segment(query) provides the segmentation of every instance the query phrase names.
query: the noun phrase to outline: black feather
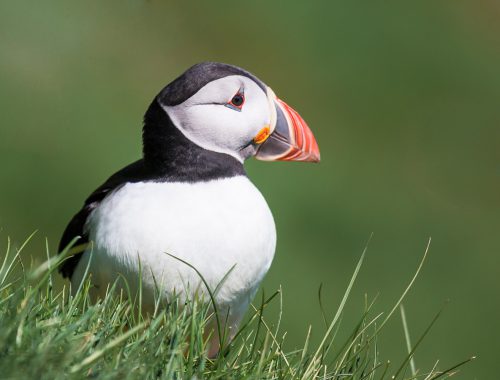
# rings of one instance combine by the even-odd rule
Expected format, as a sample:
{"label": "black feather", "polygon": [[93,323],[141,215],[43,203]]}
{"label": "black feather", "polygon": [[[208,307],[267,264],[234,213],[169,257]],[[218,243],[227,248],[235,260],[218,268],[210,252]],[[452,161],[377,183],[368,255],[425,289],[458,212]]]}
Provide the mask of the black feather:
{"label": "black feather", "polygon": [[159,101],[164,105],[173,106],[180,104],[189,98],[193,95],[209,82],[232,75],[239,75],[247,77],[255,82],[266,94],[267,92],[267,86],[259,79],[245,70],[233,65],[215,62],[203,62],[193,66],[187,70],[163,89],[158,96]]}
{"label": "black feather", "polygon": [[[59,252],[65,249],[76,236],[80,237],[73,246],[89,243],[89,238],[86,230],[85,225],[89,216],[99,205],[102,200],[113,191],[120,188],[124,184],[132,182],[139,182],[147,178],[147,172],[144,168],[144,164],[143,160],[139,160],[119,171],[112,176],[102,185],[91,194],[86,200],[82,208],[71,220],[67,226],[62,236],[59,246]],[[83,253],[82,251],[70,257],[63,262],[59,270],[64,277],[72,278],[71,277]]]}

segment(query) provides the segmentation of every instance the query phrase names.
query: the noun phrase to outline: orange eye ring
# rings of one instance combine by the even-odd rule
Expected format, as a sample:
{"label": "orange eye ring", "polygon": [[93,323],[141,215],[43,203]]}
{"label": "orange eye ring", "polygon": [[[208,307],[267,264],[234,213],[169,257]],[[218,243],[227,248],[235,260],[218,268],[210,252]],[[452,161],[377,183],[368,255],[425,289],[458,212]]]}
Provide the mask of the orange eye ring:
{"label": "orange eye ring", "polygon": [[229,106],[228,107],[237,111],[241,111],[245,102],[245,98],[244,94],[240,89],[225,106]]}

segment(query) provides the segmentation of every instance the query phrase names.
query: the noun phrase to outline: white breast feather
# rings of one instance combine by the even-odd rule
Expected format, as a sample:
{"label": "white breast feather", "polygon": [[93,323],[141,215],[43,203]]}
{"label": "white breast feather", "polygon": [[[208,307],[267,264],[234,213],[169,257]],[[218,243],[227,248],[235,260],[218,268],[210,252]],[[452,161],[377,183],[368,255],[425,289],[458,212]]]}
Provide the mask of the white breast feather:
{"label": "white breast feather", "polygon": [[[216,301],[225,312],[229,311],[231,321],[237,324],[244,313],[269,267],[275,252],[276,234],[273,217],[262,195],[245,176],[199,183],[163,183],[143,182],[127,184],[105,198],[99,207],[90,215],[87,225],[90,239],[93,243],[92,259],[89,269],[102,297],[108,283],[114,282],[118,272],[123,274],[133,289],[137,289],[139,274],[139,259],[142,266],[142,277],[145,303],[151,302],[156,282],[167,298],[174,293],[189,296],[186,291],[205,290],[196,272],[185,264],[167,255],[166,252],[188,262],[198,269],[213,290],[230,270],[235,265],[216,296]],[[72,280],[74,289],[80,283],[90,255],[88,250],[77,267]]]}

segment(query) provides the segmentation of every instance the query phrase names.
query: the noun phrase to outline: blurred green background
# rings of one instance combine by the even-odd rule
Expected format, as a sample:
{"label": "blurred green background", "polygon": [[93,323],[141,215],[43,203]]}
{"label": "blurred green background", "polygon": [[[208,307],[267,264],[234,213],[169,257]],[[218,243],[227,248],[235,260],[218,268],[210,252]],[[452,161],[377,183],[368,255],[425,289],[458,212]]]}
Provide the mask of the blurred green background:
{"label": "blurred green background", "polygon": [[[268,294],[281,284],[284,289],[284,323],[290,347],[303,343],[309,323],[316,341],[324,330],[316,295],[321,282],[328,315],[332,315],[371,232],[375,233],[344,319],[345,332],[349,331],[362,311],[364,294],[371,298],[380,293],[376,310],[387,310],[396,301],[414,272],[431,235],[430,258],[405,304],[414,341],[448,300],[443,316],[416,355],[417,367],[428,368],[438,358],[442,369],[475,353],[480,359],[463,370],[463,378],[491,379],[498,370],[500,307],[500,6],[497,1],[341,2],[265,1],[249,2],[87,1],[31,2],[17,0],[0,3],[0,239],[4,245],[8,235],[18,244],[36,228],[40,232],[25,254],[41,261],[45,236],[54,251],[64,226],[89,193],[115,171],[141,156],[141,117],[153,97],[164,86],[192,64],[208,59],[236,64],[256,74],[301,113],[317,136],[323,160],[318,164],[248,162],[247,172],[268,200],[278,226],[278,247],[275,261],[263,286]],[[401,358],[405,351],[402,324],[396,315],[380,343],[381,359]]]}

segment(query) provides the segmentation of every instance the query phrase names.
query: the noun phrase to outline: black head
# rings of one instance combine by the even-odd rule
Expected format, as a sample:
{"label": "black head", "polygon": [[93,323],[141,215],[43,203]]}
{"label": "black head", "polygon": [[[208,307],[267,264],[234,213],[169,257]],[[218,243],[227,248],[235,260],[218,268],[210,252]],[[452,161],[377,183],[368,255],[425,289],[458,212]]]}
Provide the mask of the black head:
{"label": "black head", "polygon": [[202,62],[191,67],[180,76],[163,88],[157,97],[161,104],[168,106],[174,106],[184,102],[192,96],[208,83],[218,79],[233,75],[238,75],[246,77],[253,81],[266,93],[268,88],[264,83],[252,74],[245,70],[236,66],[223,63],[213,62]]}
{"label": "black head", "polygon": [[[145,162],[158,167],[172,164],[173,159],[178,166],[183,158],[197,156],[196,160],[191,159],[183,165],[205,165],[199,159],[202,155],[192,153],[201,151],[210,152],[210,156],[220,162],[236,161],[241,164],[252,155],[264,160],[288,160],[319,161],[319,153],[314,137],[304,121],[293,109],[276,97],[273,91],[254,75],[238,67],[222,63],[204,62],[193,66],[161,90],[145,114],[143,136]],[[273,139],[273,143],[264,143]],[[203,155],[205,161],[208,155]]]}

